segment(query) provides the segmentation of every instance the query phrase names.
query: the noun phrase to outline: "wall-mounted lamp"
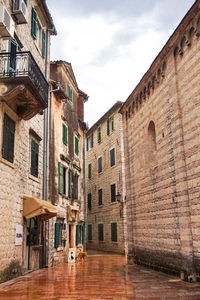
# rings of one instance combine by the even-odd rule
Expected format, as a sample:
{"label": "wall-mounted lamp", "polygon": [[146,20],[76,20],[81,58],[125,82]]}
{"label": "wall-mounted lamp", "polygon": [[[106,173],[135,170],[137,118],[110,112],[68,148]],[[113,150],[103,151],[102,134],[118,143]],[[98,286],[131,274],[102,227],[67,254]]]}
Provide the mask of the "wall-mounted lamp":
{"label": "wall-mounted lamp", "polygon": [[116,198],[117,202],[121,202],[121,194],[119,192],[118,190],[117,195],[115,195],[115,200]]}

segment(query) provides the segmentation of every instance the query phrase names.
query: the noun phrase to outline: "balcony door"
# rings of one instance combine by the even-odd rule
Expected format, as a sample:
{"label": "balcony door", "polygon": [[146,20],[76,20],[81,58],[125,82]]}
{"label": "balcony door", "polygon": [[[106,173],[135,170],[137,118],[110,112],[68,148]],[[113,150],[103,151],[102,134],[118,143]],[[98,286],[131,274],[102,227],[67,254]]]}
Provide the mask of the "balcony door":
{"label": "balcony door", "polygon": [[10,53],[8,60],[8,72],[9,76],[14,76],[16,72],[17,68],[17,55],[16,55],[19,49],[19,47],[16,41],[14,40],[10,40],[9,43],[9,55]]}

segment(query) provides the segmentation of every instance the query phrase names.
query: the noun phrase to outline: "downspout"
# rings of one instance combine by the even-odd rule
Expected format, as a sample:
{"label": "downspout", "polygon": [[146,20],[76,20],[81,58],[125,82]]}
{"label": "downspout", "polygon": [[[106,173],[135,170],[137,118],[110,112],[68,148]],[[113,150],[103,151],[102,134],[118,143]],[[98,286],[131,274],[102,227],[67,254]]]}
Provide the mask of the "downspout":
{"label": "downspout", "polygon": [[84,214],[85,230],[85,235],[84,246],[83,244],[84,248],[84,251],[86,251],[86,247],[87,231],[87,225],[86,227],[87,221],[87,202],[86,198],[87,196],[86,192],[87,194],[86,183],[86,130],[84,130],[83,141],[83,173],[84,179],[83,177],[84,183]]}

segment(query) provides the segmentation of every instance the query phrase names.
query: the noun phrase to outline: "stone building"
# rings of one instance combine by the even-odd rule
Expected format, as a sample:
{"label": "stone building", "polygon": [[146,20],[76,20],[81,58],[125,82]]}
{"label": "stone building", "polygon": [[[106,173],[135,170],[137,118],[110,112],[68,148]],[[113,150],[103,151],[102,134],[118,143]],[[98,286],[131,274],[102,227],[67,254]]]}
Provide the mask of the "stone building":
{"label": "stone building", "polygon": [[92,249],[125,253],[126,228],[125,223],[126,208],[125,199],[125,184],[123,141],[122,118],[119,110],[122,105],[122,102],[116,102],[87,132],[87,217],[87,248]]}
{"label": "stone building", "polygon": [[200,203],[199,199],[200,191],[200,123],[199,119],[200,111],[200,87],[199,83],[200,65],[200,1],[198,0],[194,4],[153,62],[136,87],[132,92],[122,107],[121,112],[123,117],[125,148],[127,216],[128,230],[128,259],[136,262],[156,267],[162,270],[170,270],[179,274],[182,270],[182,274],[200,273]]}
{"label": "stone building", "polygon": [[89,97],[79,89],[70,63],[62,61],[51,62],[51,70],[50,74],[51,82],[51,100],[50,123],[50,145],[49,168],[49,200],[57,207],[58,213],[56,217],[50,221],[50,231],[51,235],[49,243],[50,249],[50,265],[54,265],[68,260],[69,253],[69,249],[76,252],[77,245],[83,247],[85,236],[85,220],[84,216],[85,186],[85,154],[84,149],[86,125],[84,122],[84,104]]}
{"label": "stone building", "polygon": [[0,233],[0,281],[7,280],[22,273],[27,270],[33,270],[46,265],[46,237],[43,232],[44,220],[48,219],[56,214],[56,210],[53,205],[40,199],[44,199],[43,192],[45,188],[46,179],[44,178],[45,170],[43,163],[44,158],[43,153],[46,142],[44,138],[44,130],[46,130],[46,109],[48,105],[48,95],[49,87],[48,83],[49,63],[50,36],[56,34],[54,24],[45,1],[30,0],[10,1],[0,0],[0,130],[0,214]]}

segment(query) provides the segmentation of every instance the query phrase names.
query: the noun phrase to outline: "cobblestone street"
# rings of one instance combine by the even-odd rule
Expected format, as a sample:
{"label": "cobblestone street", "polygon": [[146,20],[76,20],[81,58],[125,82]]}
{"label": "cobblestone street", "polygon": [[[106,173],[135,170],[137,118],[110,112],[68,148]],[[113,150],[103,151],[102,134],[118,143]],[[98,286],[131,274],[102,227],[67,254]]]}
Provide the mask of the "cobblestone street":
{"label": "cobblestone street", "polygon": [[46,299],[65,300],[69,299],[84,300],[90,300],[99,299],[104,300],[111,299],[115,300],[134,299],[200,299],[200,283],[188,283],[180,281],[178,278],[167,275],[138,266],[125,266],[125,257],[117,255],[93,255],[88,257],[85,262],[78,262],[75,264],[62,264],[50,269],[43,269],[5,283],[0,285],[0,300],[7,300],[11,299],[16,300],[41,300]]}

